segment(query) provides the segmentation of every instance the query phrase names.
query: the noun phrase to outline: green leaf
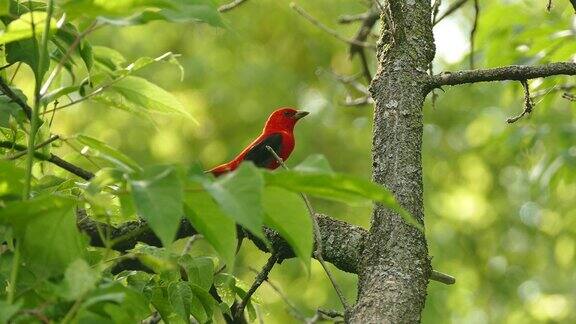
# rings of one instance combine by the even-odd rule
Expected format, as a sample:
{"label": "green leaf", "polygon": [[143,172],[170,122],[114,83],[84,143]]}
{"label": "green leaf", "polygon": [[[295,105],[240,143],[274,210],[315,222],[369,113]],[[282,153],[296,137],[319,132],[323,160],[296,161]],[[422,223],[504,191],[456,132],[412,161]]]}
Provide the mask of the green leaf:
{"label": "green leaf", "polygon": [[0,200],[5,199],[19,199],[23,191],[25,170],[16,166],[13,162],[5,161],[0,161]]}
{"label": "green leaf", "polygon": [[276,187],[269,187],[264,190],[263,197],[263,205],[265,212],[265,224],[274,229],[287,241],[304,264],[309,272],[310,263],[313,247],[313,227],[311,219],[306,206],[302,198],[298,194]]}
{"label": "green leaf", "polygon": [[11,323],[10,319],[22,308],[23,302],[22,300],[18,300],[15,304],[10,304],[6,301],[0,300],[0,323]]}
{"label": "green leaf", "polygon": [[[154,2],[149,0],[142,0],[145,4],[147,1],[147,6],[142,6],[134,5],[130,8],[119,8],[115,10],[110,10],[109,6],[88,7],[84,7],[84,10],[90,10],[90,13],[82,12],[76,13],[74,9],[73,14],[80,14],[91,15],[92,17],[101,16],[100,20],[109,24],[122,26],[131,25],[145,24],[149,22],[160,20],[177,23],[200,22],[204,22],[216,27],[224,27],[220,13],[218,12],[216,4],[210,0],[180,0],[158,1]],[[143,10],[148,8],[158,8],[161,10]]]}
{"label": "green leaf", "polygon": [[193,257],[189,255],[185,255],[179,258],[178,263],[186,270],[188,281],[197,285],[208,292],[213,282],[214,264],[212,258],[208,257]]}
{"label": "green leaf", "polygon": [[300,192],[332,200],[339,201],[351,204],[362,202],[373,201],[381,204],[395,211],[408,223],[423,231],[422,225],[408,212],[399,205],[392,193],[385,188],[370,181],[347,175],[339,174],[335,173],[331,174],[302,172],[284,170],[277,172],[264,172],[266,184],[270,186],[280,187],[295,192]]}
{"label": "green leaf", "polygon": [[236,245],[236,226],[234,220],[226,216],[208,193],[203,191],[187,191],[185,195],[185,215],[197,231],[203,235],[216,251],[228,267],[232,269],[234,264]]}
{"label": "green leaf", "polygon": [[175,169],[170,166],[157,166],[148,168],[143,171],[133,175],[130,181],[135,207],[139,215],[146,220],[150,227],[159,238],[164,246],[168,246],[174,239],[180,224],[180,220],[183,215],[182,189],[182,185]]}
{"label": "green leaf", "polygon": [[332,173],[334,172],[330,165],[327,159],[323,155],[319,154],[315,154],[309,156],[302,162],[292,169],[295,171],[304,172]]}
{"label": "green leaf", "polygon": [[218,273],[214,278],[214,285],[216,288],[218,294],[223,302],[229,307],[231,307],[235,300],[235,296],[236,294],[235,290],[236,284],[236,279],[234,276],[227,273]]}
{"label": "green leaf", "polygon": [[160,113],[178,114],[190,118],[192,118],[186,111],[185,109],[178,99],[168,92],[156,85],[142,78],[131,76],[126,76],[125,78],[113,84],[110,88],[121,94],[124,98],[133,104],[147,110]]}
{"label": "green leaf", "polygon": [[172,282],[168,287],[169,300],[176,314],[177,314],[183,319],[187,322],[191,313],[190,308],[191,301],[193,296],[192,290],[189,284],[185,282]]}
{"label": "green leaf", "polygon": [[15,230],[15,236],[21,244],[23,259],[27,260],[27,265],[38,274],[48,275],[54,273],[61,273],[71,262],[84,256],[85,252],[86,241],[77,230],[75,210],[76,202],[71,200],[52,195],[22,202],[13,203],[0,210],[0,223],[12,225]]}
{"label": "green leaf", "polygon": [[176,260],[176,256],[169,252],[165,249],[147,245],[143,243],[138,242],[134,248],[128,251],[134,255],[145,265],[151,269],[158,274],[172,271],[177,270],[178,266]]}
{"label": "green leaf", "polygon": [[234,220],[260,238],[265,239],[262,231],[263,215],[261,199],[264,182],[262,176],[253,164],[249,163],[243,163],[237,170],[221,177],[212,183],[205,182],[203,183],[206,190],[219,205],[226,215]]}
{"label": "green leaf", "polygon": [[[48,15],[44,12],[38,11],[23,13],[19,18],[9,23],[4,32],[0,32],[0,43],[7,44],[16,41],[30,38],[34,36],[38,36],[42,34],[44,25]],[[50,23],[50,30],[56,30],[56,23],[53,19]],[[35,25],[35,35],[32,28],[32,21]]]}
{"label": "green leaf", "polygon": [[[202,323],[209,323],[212,317],[214,308],[218,308],[218,303],[207,291],[200,287],[192,283],[191,282],[190,286],[194,295],[193,297],[192,304],[191,312],[195,319]],[[202,313],[197,306],[198,303],[202,308]],[[203,316],[206,316],[206,320],[202,321]]]}
{"label": "green leaf", "polygon": [[123,55],[119,52],[113,49],[107,47],[101,46],[93,46],[92,51],[95,62],[97,62],[112,71],[119,69],[126,60]]}
{"label": "green leaf", "polygon": [[87,146],[95,152],[91,152],[91,156],[102,158],[112,163],[125,171],[137,171],[142,169],[136,162],[127,156],[115,149],[110,147],[105,143],[91,137],[84,135],[77,135],[75,138],[81,143]]}
{"label": "green leaf", "polygon": [[133,14],[140,10],[152,7],[153,8],[158,8],[173,7],[173,6],[170,0],[116,0],[112,1],[90,0],[77,1],[75,0],[67,0],[62,6],[65,11],[72,17],[84,16],[86,17],[111,16],[113,17],[128,16]]}
{"label": "green leaf", "polygon": [[14,118],[18,123],[24,122],[26,118],[22,109],[20,106],[7,97],[1,94],[0,99],[0,127],[4,127],[6,128],[10,127],[10,117]]}
{"label": "green leaf", "polygon": [[76,300],[95,288],[100,278],[100,274],[85,261],[81,259],[77,259],[68,266],[65,272],[64,278],[59,295],[70,301]]}

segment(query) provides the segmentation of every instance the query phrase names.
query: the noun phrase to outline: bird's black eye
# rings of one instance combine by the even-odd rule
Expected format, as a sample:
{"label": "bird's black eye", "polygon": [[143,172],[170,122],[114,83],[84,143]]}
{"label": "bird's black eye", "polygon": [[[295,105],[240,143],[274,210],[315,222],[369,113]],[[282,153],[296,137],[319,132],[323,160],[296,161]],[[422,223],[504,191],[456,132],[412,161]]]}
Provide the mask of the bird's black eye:
{"label": "bird's black eye", "polygon": [[285,113],[284,111],[284,115],[288,117],[292,116],[294,114],[290,111],[286,111]]}

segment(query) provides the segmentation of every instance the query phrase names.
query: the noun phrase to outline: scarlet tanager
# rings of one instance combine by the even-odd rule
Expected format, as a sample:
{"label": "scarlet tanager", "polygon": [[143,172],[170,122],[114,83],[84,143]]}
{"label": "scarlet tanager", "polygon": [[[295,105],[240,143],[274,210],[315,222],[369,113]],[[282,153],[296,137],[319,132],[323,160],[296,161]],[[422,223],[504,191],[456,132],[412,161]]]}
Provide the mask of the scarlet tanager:
{"label": "scarlet tanager", "polygon": [[232,160],[228,162],[215,167],[209,170],[214,176],[218,176],[234,170],[244,161],[252,161],[256,166],[271,169],[275,169],[279,167],[279,163],[265,146],[270,146],[284,162],[289,157],[295,146],[295,142],[293,130],[296,122],[310,113],[308,112],[291,108],[281,108],[274,111],[268,118],[261,134]]}

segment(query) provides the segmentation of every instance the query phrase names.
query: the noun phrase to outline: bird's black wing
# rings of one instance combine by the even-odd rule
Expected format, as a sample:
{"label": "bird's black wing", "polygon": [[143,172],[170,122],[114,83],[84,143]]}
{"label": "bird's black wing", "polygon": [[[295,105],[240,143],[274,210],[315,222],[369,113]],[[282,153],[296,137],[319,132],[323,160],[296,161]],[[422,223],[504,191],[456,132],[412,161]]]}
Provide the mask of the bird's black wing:
{"label": "bird's black wing", "polygon": [[279,155],[282,143],[282,135],[279,133],[273,133],[252,147],[247,153],[244,158],[245,161],[252,161],[256,166],[261,167],[265,167],[271,163],[274,159],[273,155],[267,150],[266,146],[269,146]]}

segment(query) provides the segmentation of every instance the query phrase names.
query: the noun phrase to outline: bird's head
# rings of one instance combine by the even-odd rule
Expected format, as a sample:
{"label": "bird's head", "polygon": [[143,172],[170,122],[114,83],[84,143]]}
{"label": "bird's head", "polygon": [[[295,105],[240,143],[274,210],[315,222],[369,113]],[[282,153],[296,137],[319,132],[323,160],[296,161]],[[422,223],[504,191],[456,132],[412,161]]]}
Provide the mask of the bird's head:
{"label": "bird's head", "polygon": [[269,117],[267,121],[265,126],[265,130],[292,130],[297,121],[302,118],[309,114],[309,112],[301,110],[297,110],[292,108],[281,108],[274,111]]}

